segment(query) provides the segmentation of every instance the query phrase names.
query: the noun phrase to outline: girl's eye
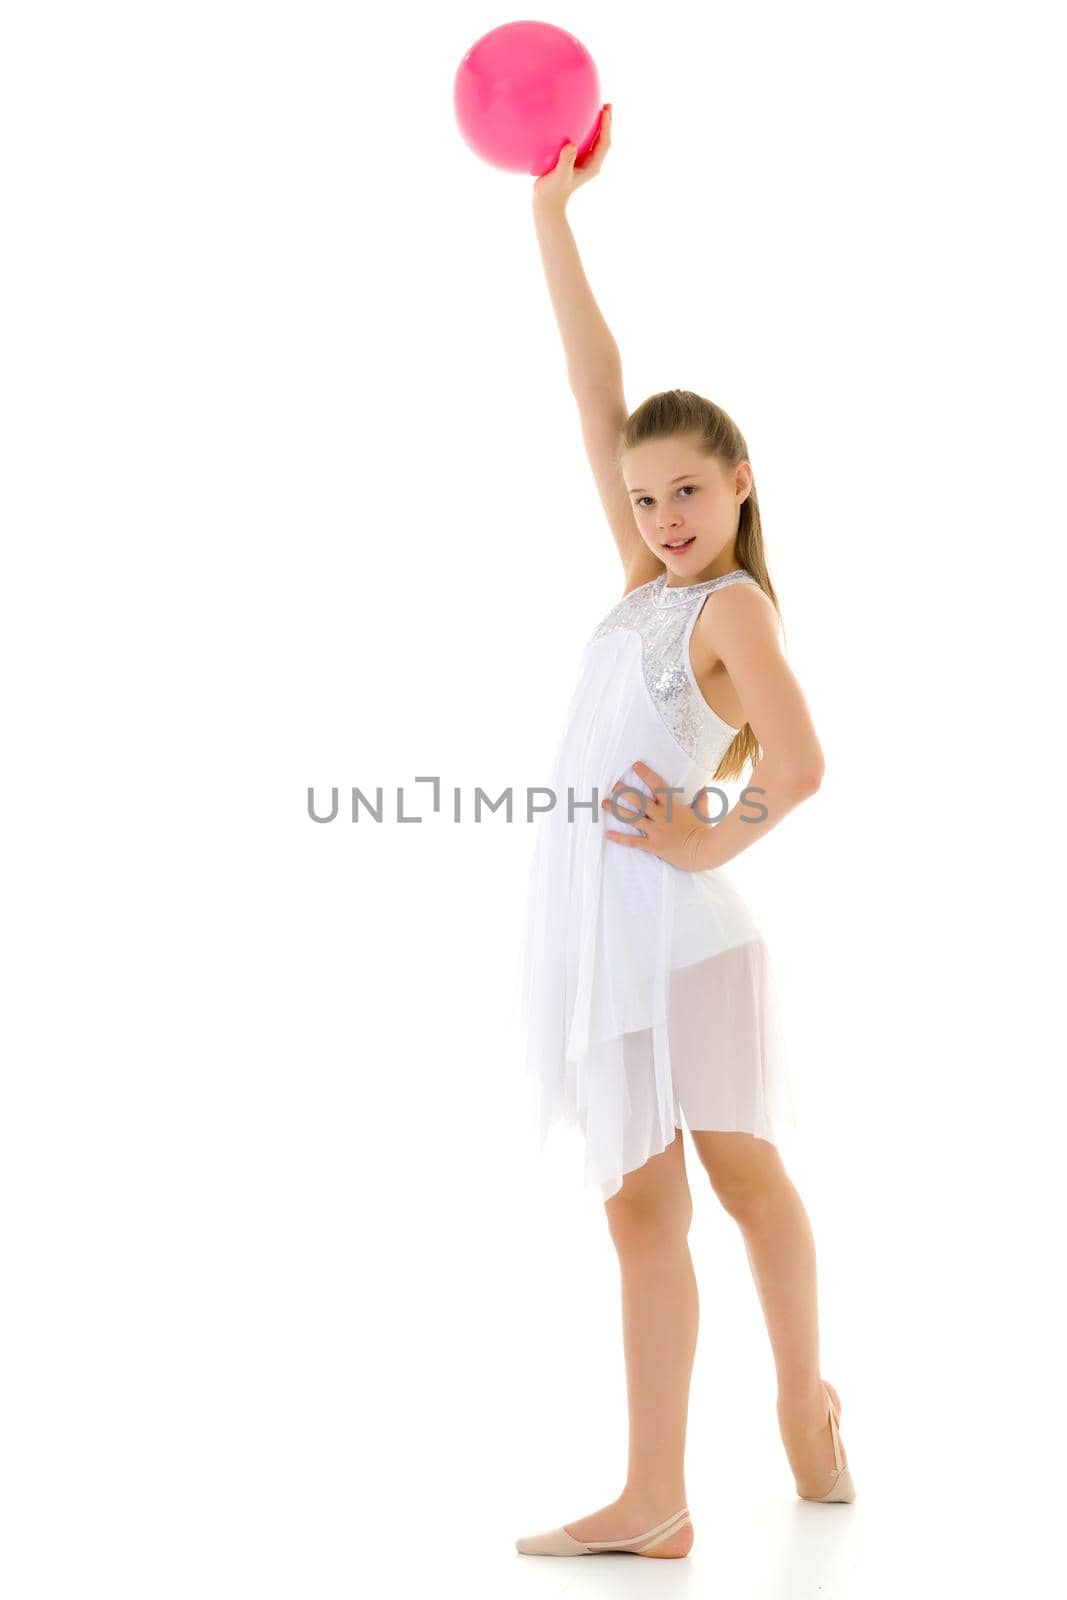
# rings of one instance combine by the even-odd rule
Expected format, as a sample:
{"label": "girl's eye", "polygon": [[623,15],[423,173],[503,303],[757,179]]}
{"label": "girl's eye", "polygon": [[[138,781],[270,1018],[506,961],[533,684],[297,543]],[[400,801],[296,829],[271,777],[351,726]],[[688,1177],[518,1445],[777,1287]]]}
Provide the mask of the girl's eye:
{"label": "girl's eye", "polygon": [[[696,486],[687,485],[680,486],[682,490],[688,489],[692,493],[696,493]],[[636,503],[639,507],[641,504],[644,499],[652,498],[649,496],[641,496]]]}

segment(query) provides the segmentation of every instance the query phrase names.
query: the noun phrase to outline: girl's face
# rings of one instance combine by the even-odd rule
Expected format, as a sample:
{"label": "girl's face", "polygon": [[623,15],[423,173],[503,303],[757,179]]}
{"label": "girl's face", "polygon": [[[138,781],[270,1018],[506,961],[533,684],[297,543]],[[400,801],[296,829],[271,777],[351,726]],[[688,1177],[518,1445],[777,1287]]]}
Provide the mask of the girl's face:
{"label": "girl's face", "polygon": [[747,461],[731,469],[718,458],[702,455],[694,437],[649,440],[625,453],[621,460],[623,477],[641,536],[658,559],[687,582],[696,582],[711,564],[730,567],[741,505],[752,487],[752,471]]}

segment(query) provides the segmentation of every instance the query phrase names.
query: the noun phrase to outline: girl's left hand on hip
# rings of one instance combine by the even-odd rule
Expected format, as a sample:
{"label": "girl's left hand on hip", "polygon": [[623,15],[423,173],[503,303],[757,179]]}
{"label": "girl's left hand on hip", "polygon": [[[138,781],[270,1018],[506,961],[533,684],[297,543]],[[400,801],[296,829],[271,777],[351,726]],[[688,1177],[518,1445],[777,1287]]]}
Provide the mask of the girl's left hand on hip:
{"label": "girl's left hand on hip", "polygon": [[[649,795],[640,794],[645,812],[633,810],[626,801],[605,797],[601,803],[601,810],[641,829],[641,834],[618,833],[605,828],[606,837],[612,841],[653,854],[669,864],[686,871],[704,870],[700,858],[702,842],[710,823],[701,821],[691,806],[683,802],[681,794],[675,787],[669,795],[666,780],[643,762],[635,761],[632,768],[653,792]],[[611,791],[612,797],[621,789],[629,789],[631,795],[640,791],[620,780]]]}

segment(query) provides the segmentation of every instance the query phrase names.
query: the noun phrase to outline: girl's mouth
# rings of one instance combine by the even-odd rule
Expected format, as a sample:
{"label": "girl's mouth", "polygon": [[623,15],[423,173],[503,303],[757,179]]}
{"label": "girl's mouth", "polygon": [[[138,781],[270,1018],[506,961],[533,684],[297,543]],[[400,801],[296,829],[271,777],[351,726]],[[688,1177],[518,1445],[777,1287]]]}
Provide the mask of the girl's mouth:
{"label": "girl's mouth", "polygon": [[677,544],[664,544],[664,548],[670,549],[673,551],[678,551],[686,548],[694,542],[696,536],[692,536],[684,540]]}

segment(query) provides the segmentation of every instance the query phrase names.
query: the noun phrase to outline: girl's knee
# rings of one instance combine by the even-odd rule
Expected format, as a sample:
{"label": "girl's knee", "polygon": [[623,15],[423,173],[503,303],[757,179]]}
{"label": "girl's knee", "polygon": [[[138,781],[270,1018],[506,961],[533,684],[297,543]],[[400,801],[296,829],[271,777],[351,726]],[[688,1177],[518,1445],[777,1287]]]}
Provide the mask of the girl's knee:
{"label": "girl's knee", "polygon": [[731,1217],[739,1223],[748,1225],[756,1223],[774,1209],[777,1185],[757,1179],[750,1182],[745,1181],[713,1182],[713,1188],[719,1202]]}
{"label": "girl's knee", "polygon": [[751,1218],[773,1204],[787,1178],[777,1148],[767,1140],[743,1133],[697,1133],[693,1135],[703,1165],[718,1199],[725,1209],[740,1220]]}
{"label": "girl's knee", "polygon": [[688,1201],[666,1202],[657,1204],[608,1202],[607,1211],[609,1230],[617,1248],[635,1250],[660,1248],[684,1240],[688,1234],[693,1216],[692,1199]]}
{"label": "girl's knee", "polygon": [[692,1222],[693,1204],[685,1168],[681,1132],[667,1150],[645,1162],[643,1166],[623,1176],[622,1188],[604,1205],[610,1230],[617,1243],[626,1244],[657,1243],[686,1235]]}

